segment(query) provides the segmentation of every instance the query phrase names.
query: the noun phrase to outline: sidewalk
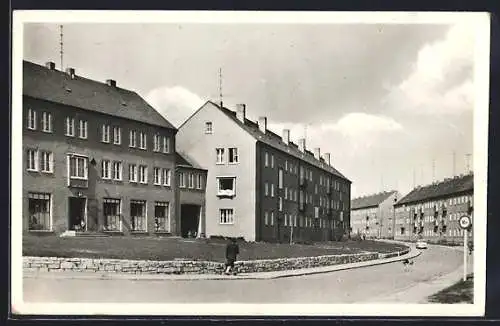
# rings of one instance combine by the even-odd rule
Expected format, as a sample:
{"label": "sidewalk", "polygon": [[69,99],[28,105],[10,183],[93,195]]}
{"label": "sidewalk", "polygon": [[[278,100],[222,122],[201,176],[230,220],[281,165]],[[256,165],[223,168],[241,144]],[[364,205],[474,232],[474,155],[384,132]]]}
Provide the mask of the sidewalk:
{"label": "sidewalk", "polygon": [[[426,282],[422,282],[412,286],[390,295],[385,295],[375,299],[371,298],[369,301],[373,303],[380,303],[399,302],[423,304],[429,303],[428,297],[454,284],[463,279],[463,264],[454,271],[440,277],[430,280]],[[473,273],[473,261],[472,257],[469,257],[467,267],[468,274]]]}
{"label": "sidewalk", "polygon": [[138,274],[116,273],[88,272],[40,272],[24,271],[23,277],[28,278],[59,278],[82,279],[86,278],[107,280],[112,279],[147,280],[174,280],[183,281],[206,280],[232,280],[265,279],[272,279],[315,274],[332,272],[341,270],[365,267],[395,262],[406,259],[410,259],[419,256],[421,252],[412,245],[408,254],[386,259],[379,259],[361,262],[303,269],[268,272],[238,274],[236,276],[220,274],[184,274],[180,275],[164,274]]}

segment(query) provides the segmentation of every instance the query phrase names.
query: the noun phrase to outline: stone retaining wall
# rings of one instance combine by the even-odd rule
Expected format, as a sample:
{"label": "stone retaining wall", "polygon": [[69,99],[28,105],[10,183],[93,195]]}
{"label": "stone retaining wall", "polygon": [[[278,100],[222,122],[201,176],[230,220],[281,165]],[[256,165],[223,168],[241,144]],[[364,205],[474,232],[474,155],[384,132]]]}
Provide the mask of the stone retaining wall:
{"label": "stone retaining wall", "polygon": [[[35,257],[25,256],[23,259],[23,269],[33,271],[70,271],[93,272],[112,272],[142,274],[221,274],[224,270],[224,263],[203,261],[190,261],[184,260],[162,261],[150,261],[107,259],[77,258],[43,257]],[[240,273],[265,272],[327,266],[372,260],[380,258],[388,258],[405,254],[409,252],[409,249],[403,251],[386,254],[372,253],[366,253],[342,255],[332,255],[312,257],[290,258],[262,260],[248,261],[239,261],[236,264]]]}

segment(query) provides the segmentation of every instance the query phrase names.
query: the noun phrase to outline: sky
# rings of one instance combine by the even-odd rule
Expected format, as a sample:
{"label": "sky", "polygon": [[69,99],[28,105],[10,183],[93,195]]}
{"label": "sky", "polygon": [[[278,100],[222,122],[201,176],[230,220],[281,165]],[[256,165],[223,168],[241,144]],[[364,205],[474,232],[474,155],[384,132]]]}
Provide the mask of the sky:
{"label": "sky", "polygon": [[[354,197],[395,189],[404,195],[416,185],[423,185],[462,173],[466,173],[468,160],[472,170],[473,154],[474,64],[474,35],[468,26],[459,24],[188,24],[166,23],[142,24],[64,23],[64,67],[75,67],[76,74],[97,80],[115,79],[118,86],[137,91],[170,122],[178,126],[207,100],[219,101],[219,68],[222,72],[222,90],[224,105],[233,110],[238,103],[246,103],[248,119],[256,120],[261,116],[267,116],[269,129],[280,135],[283,128],[290,128],[293,142],[306,136],[306,148],[321,147],[321,153],[331,152],[331,164],[353,182],[351,192]],[[59,24],[31,23],[24,26],[23,59],[41,64],[52,60],[60,70],[59,37]]]}

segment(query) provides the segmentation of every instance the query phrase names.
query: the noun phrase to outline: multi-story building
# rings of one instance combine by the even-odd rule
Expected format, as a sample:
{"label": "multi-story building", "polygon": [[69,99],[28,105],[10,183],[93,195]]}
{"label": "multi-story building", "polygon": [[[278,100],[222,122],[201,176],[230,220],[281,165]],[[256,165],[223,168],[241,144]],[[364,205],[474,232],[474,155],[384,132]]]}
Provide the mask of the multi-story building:
{"label": "multi-story building", "polygon": [[472,218],[473,212],[473,174],[468,174],[446,179],[443,181],[424,186],[417,187],[405,196],[394,205],[396,218],[395,223],[395,239],[400,240],[414,240],[418,238],[423,238],[430,242],[446,241],[458,243],[463,242],[463,231],[459,226],[458,222],[461,216],[468,215]]}
{"label": "multi-story building", "polygon": [[393,206],[399,197],[399,193],[394,190],[356,198],[351,201],[351,235],[365,235],[371,238],[394,238],[394,213]]}
{"label": "multi-story building", "polygon": [[349,227],[350,197],[350,181],[330,164],[330,153],[321,157],[319,148],[314,149],[314,154],[306,148],[305,139],[301,139],[297,145],[290,141],[290,130],[284,129],[282,138],[268,129],[266,117],[260,117],[256,123],[246,118],[246,105],[239,104],[235,112],[208,101],[178,128],[177,141],[180,148],[208,171],[206,195],[206,223],[203,231],[208,236],[222,236],[241,237],[251,241],[322,241],[335,239],[341,237]]}
{"label": "multi-story building", "polygon": [[[199,185],[179,190],[175,176],[176,167],[175,136],[177,130],[152,107],[135,92],[118,87],[114,80],[107,80],[106,84],[78,76],[74,68],[69,68],[64,72],[56,70],[54,63],[50,62],[42,66],[24,60],[23,69],[23,227],[24,231],[43,232],[85,231],[146,234],[163,233],[180,234],[182,222],[176,210],[188,192],[202,192],[205,184],[206,171],[187,166],[178,167],[188,171],[194,180],[200,180],[201,190]],[[198,217],[203,210],[199,200],[191,200],[199,205]],[[194,215],[190,211],[185,215]]]}

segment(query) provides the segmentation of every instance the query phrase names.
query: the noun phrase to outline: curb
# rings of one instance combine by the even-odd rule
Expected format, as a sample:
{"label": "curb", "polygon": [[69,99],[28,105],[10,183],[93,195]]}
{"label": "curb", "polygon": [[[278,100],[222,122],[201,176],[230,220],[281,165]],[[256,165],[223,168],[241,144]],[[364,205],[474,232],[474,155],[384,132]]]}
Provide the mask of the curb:
{"label": "curb", "polygon": [[173,275],[157,274],[136,274],[114,273],[70,272],[52,272],[24,271],[23,277],[34,278],[45,277],[52,278],[56,277],[60,278],[81,279],[89,278],[94,279],[98,278],[102,280],[127,279],[128,280],[149,280],[189,281],[206,280],[257,280],[285,278],[289,277],[310,275],[326,273],[343,270],[373,266],[391,263],[407,259],[411,259],[420,255],[422,251],[410,246],[410,252],[404,255],[400,256],[361,262],[321,267],[305,269],[301,269],[271,272],[267,272],[243,274],[231,276],[212,274]]}

